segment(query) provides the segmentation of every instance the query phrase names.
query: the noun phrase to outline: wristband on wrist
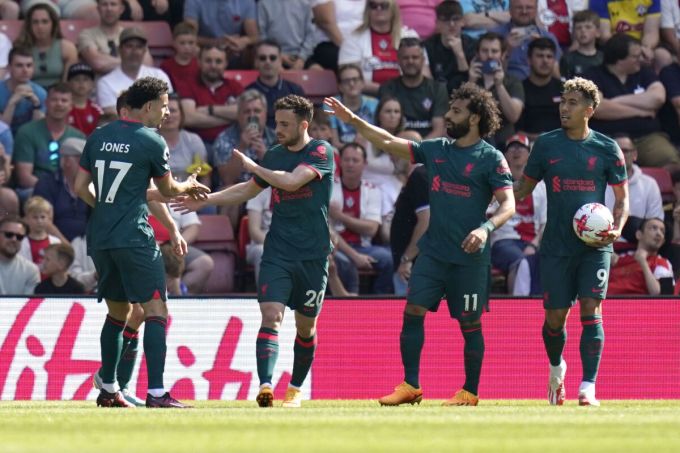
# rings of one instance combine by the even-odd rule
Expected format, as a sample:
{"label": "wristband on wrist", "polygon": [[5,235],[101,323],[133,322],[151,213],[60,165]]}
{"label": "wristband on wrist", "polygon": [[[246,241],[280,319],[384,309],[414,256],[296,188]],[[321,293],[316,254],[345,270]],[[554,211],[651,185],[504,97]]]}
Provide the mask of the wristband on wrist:
{"label": "wristband on wrist", "polygon": [[482,228],[486,229],[488,234],[491,234],[496,228],[495,224],[489,220],[488,220],[482,224]]}
{"label": "wristband on wrist", "polygon": [[208,111],[209,115],[214,116],[214,107],[211,103],[208,107]]}

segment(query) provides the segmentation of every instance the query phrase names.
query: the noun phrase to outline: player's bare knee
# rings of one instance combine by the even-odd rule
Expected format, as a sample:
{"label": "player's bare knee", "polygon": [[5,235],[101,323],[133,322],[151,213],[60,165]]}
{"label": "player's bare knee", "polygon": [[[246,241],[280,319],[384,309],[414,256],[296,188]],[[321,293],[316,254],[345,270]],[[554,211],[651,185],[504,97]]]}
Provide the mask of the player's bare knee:
{"label": "player's bare knee", "polygon": [[554,310],[545,310],[545,320],[548,325],[551,329],[561,329],[565,325],[566,321],[569,311],[568,309],[558,309]]}
{"label": "player's bare knee", "polygon": [[405,307],[404,312],[405,314],[413,316],[425,316],[428,310],[424,307],[412,304],[407,304]]}
{"label": "player's bare knee", "polygon": [[261,326],[264,327],[279,330],[281,324],[283,320],[283,312],[278,308],[273,306],[269,307],[264,307],[260,306],[261,310],[262,320]]}
{"label": "player's bare knee", "polygon": [[145,318],[152,317],[160,317],[167,318],[168,314],[167,307],[166,303],[160,299],[154,299],[143,304],[141,304],[143,309]]}
{"label": "player's bare knee", "polygon": [[603,302],[599,299],[591,298],[584,298],[579,301],[580,309],[580,316],[588,316],[599,315],[602,313],[601,302]]}
{"label": "player's bare knee", "polygon": [[132,329],[137,330],[141,325],[144,321],[145,315],[143,308],[138,304],[130,304],[133,305],[128,318],[127,325]]}
{"label": "player's bare knee", "polygon": [[131,304],[127,302],[112,301],[107,299],[106,301],[108,312],[108,314],[110,317],[119,321],[126,322],[130,312],[131,308]]}
{"label": "player's bare knee", "polygon": [[298,335],[304,338],[309,338],[315,335],[316,331],[316,322],[317,318],[311,318],[300,314],[296,312],[296,330]]}

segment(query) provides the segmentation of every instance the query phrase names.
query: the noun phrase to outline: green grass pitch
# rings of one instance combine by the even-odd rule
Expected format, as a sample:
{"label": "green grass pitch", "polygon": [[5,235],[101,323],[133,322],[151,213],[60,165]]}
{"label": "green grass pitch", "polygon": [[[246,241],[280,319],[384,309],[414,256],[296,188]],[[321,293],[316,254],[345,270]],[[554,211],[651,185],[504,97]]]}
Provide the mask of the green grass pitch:
{"label": "green grass pitch", "polygon": [[196,407],[190,410],[108,409],[95,408],[94,402],[0,402],[0,453],[29,452],[51,453],[68,452],[123,453],[184,452],[196,453],[213,452],[387,452],[542,452],[676,452],[680,451],[680,401],[603,401],[602,408],[578,407],[573,399],[562,407],[549,407],[545,401],[501,401],[483,400],[478,407],[442,408],[439,401],[427,400],[421,406],[379,407],[375,401],[304,401],[302,409],[260,409],[252,402],[196,402]]}

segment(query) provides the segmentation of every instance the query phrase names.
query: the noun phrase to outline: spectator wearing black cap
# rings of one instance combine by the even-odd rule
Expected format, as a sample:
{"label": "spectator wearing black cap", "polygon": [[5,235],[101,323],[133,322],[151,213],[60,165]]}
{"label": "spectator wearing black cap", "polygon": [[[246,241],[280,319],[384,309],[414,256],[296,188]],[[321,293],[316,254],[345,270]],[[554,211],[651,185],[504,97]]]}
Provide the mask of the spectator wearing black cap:
{"label": "spectator wearing black cap", "polygon": [[103,110],[96,103],[92,102],[91,98],[94,92],[94,84],[95,74],[93,69],[88,65],[84,63],[76,63],[69,68],[67,78],[72,94],[73,106],[69,115],[69,124],[82,132],[87,136],[95,129]]}
{"label": "spectator wearing black cap", "polygon": [[476,54],[476,40],[462,33],[464,22],[462,6],[459,2],[451,0],[445,0],[435,8],[436,18],[436,33],[426,40],[423,44],[428,57],[431,71],[434,79],[447,85],[447,92],[450,92],[466,80],[470,61]]}
{"label": "spectator wearing black cap", "polygon": [[106,113],[116,113],[116,103],[119,93],[128,88],[138,79],[145,77],[154,77],[165,81],[170,88],[170,92],[174,91],[168,75],[160,69],[142,64],[147,50],[147,36],[142,28],[134,26],[124,29],[120,35],[119,42],[120,65],[109,73],[98,80],[97,85],[97,102]]}

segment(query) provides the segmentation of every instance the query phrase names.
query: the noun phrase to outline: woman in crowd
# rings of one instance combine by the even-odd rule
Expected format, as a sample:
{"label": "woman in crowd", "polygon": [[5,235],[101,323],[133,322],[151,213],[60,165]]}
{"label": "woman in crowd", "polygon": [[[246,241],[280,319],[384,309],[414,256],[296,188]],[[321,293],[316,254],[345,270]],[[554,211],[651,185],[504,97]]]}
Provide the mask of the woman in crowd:
{"label": "woman in crowd", "polygon": [[[365,85],[364,91],[368,94],[377,94],[380,84],[400,75],[397,57],[397,50],[400,40],[405,37],[419,37],[414,30],[402,26],[399,8],[395,0],[371,0],[366,2],[362,24],[350,35],[345,38],[339,51],[338,65],[353,63],[358,64],[362,68]],[[429,77],[429,67],[426,67],[426,72]]]}
{"label": "woman in crowd", "polygon": [[59,81],[66,81],[68,68],[78,60],[78,54],[75,45],[62,37],[58,15],[54,8],[46,3],[39,3],[34,5],[27,11],[22,29],[14,45],[32,50],[34,61],[34,72],[33,81],[47,89],[51,85]]}

